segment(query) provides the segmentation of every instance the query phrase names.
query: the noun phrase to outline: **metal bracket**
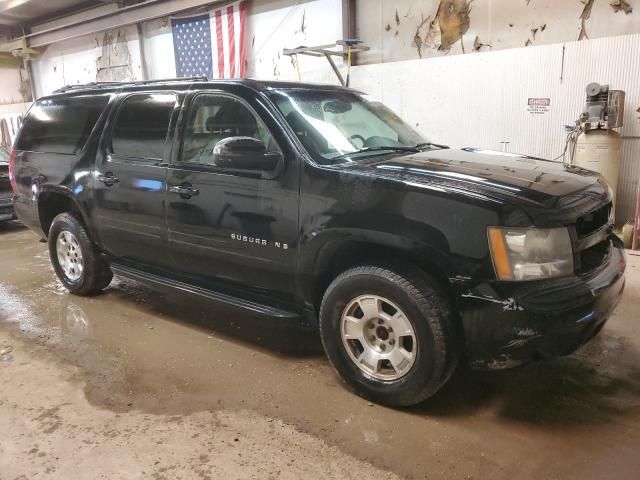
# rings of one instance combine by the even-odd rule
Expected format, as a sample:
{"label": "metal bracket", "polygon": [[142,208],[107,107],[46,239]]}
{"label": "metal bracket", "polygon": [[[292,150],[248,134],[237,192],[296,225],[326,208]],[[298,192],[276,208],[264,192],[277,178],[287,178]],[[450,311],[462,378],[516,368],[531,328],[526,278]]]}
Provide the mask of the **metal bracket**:
{"label": "metal bracket", "polygon": [[315,57],[325,57],[329,63],[332,69],[343,87],[349,87],[349,73],[346,80],[335,63],[333,57],[338,57],[347,58],[355,53],[362,52],[370,50],[370,47],[362,44],[361,40],[349,39],[345,40],[337,40],[334,44],[330,44],[312,47],[301,46],[293,49],[284,49],[283,54],[289,56],[305,55]]}

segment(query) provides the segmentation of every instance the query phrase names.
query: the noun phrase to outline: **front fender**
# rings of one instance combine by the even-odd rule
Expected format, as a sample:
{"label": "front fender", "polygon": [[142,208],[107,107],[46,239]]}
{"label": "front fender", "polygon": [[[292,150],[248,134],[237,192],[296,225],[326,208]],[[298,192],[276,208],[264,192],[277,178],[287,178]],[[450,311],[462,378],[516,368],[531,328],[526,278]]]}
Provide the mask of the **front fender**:
{"label": "front fender", "polygon": [[405,226],[396,233],[385,231],[379,231],[356,227],[337,227],[325,229],[319,232],[313,231],[303,237],[300,247],[299,265],[300,283],[303,297],[310,303],[317,302],[318,285],[327,282],[326,275],[335,275],[363,261],[373,262],[378,261],[392,261],[400,256],[407,260],[436,268],[443,277],[448,277],[454,270],[448,244],[444,235],[431,227],[424,225]]}

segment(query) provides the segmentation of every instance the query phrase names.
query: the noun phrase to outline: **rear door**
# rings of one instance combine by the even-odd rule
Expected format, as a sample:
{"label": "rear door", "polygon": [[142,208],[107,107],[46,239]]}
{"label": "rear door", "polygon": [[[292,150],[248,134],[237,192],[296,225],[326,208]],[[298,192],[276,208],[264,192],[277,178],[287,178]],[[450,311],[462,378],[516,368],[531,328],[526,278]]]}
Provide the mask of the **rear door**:
{"label": "rear door", "polygon": [[167,264],[168,260],[164,203],[168,162],[171,150],[171,131],[178,115],[181,98],[178,93],[166,91],[128,93],[124,96],[111,115],[102,146],[102,158],[97,160],[95,176],[95,187],[96,223],[103,246],[113,256],[142,263]]}
{"label": "rear door", "polygon": [[277,155],[281,150],[259,113],[260,104],[253,106],[241,98],[222,92],[204,92],[195,94],[183,116],[183,138],[180,153],[168,172],[167,189],[167,217],[169,242],[176,270],[207,282],[229,287],[240,286],[244,295],[250,290],[276,292],[289,299],[295,289],[295,268],[298,216],[298,168],[294,159],[283,157],[279,166],[270,170],[235,170],[217,164],[212,151],[217,143],[230,137],[250,137],[261,140],[265,144],[267,151]]}

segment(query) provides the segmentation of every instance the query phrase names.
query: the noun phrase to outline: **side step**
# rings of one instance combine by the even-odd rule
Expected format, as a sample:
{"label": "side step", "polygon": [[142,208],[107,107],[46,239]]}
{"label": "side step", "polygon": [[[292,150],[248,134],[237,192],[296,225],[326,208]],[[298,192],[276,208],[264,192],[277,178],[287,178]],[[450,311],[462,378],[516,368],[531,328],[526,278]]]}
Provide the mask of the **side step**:
{"label": "side step", "polygon": [[111,268],[114,274],[136,281],[154,286],[158,286],[162,288],[198,296],[217,302],[270,317],[285,319],[291,319],[300,318],[299,314],[292,312],[254,302],[224,293],[200,287],[139,270],[120,264],[112,263]]}

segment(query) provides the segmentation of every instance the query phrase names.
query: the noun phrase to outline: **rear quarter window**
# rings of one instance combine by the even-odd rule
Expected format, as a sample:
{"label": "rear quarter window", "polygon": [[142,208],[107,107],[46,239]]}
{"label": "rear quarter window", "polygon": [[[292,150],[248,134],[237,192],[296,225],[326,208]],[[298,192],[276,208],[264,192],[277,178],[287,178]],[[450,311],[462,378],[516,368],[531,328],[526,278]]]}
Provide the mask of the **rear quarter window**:
{"label": "rear quarter window", "polygon": [[16,143],[16,150],[68,154],[75,154],[81,151],[109,100],[109,95],[98,95],[96,96],[80,96],[56,99],[50,99],[40,100],[33,105],[24,121],[22,128]]}

